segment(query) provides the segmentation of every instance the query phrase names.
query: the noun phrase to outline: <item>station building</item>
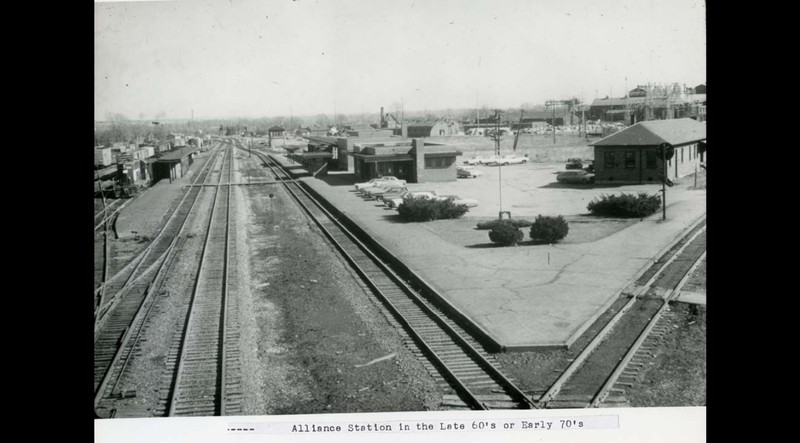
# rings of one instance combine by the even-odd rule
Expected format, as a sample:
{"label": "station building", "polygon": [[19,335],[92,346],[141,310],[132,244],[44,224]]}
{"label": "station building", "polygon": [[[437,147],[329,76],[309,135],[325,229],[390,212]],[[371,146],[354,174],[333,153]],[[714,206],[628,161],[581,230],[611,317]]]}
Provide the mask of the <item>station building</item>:
{"label": "station building", "polygon": [[661,182],[664,164],[657,154],[657,148],[665,142],[674,148],[674,155],[667,163],[667,178],[673,180],[694,173],[698,164],[706,162],[706,124],[690,118],[668,120],[656,120],[640,122],[623,130],[610,135],[590,145],[594,147],[595,182],[599,184],[643,184]]}
{"label": "station building", "polygon": [[456,181],[456,157],[463,154],[454,147],[438,143],[426,142],[419,138],[412,139],[402,138],[392,138],[385,140],[376,140],[360,141],[353,144],[353,151],[348,153],[353,159],[354,173],[359,180],[367,180],[382,176],[394,176],[412,183],[451,181]]}
{"label": "station building", "polygon": [[367,180],[381,176],[394,176],[412,183],[447,181],[456,181],[456,157],[463,154],[454,147],[440,143],[426,142],[421,139],[413,139],[402,137],[328,137],[310,136],[307,151],[294,154],[289,158],[299,162],[314,175],[323,170],[322,166],[327,165],[326,171],[353,171],[358,180]]}

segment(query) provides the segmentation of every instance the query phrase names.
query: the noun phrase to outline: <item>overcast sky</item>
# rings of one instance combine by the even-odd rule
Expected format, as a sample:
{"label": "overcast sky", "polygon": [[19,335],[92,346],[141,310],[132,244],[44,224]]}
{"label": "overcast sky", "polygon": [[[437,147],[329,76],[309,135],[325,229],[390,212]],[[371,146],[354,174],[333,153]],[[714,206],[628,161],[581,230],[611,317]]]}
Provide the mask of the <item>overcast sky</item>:
{"label": "overcast sky", "polygon": [[546,100],[580,97],[589,102],[596,97],[619,96],[639,84],[676,82],[692,86],[706,82],[705,2],[694,0],[276,0],[183,0],[179,1],[100,2],[95,5],[95,118],[102,121],[108,113],[120,113],[132,119],[152,119],[162,112],[171,118],[210,118],[374,112],[403,103],[406,110],[488,107],[518,107],[524,103],[541,104]]}

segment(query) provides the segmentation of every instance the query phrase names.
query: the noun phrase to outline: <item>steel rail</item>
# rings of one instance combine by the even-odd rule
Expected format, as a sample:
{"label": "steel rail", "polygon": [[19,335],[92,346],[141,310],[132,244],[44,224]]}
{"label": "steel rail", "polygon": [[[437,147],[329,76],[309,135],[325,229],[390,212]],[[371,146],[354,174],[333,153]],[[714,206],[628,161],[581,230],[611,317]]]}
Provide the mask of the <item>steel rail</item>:
{"label": "steel rail", "polygon": [[[404,292],[407,297],[455,343],[457,348],[475,360],[476,366],[480,367],[498,386],[508,389],[509,398],[529,408],[535,408],[534,402],[506,377],[457,331],[452,328],[441,315],[432,310],[426,301],[419,296],[392,270],[363,243],[301,186],[293,181],[284,183],[291,195],[318,226],[373,291],[384,303],[409,333],[411,337],[445,374],[456,387],[467,399],[467,403],[477,409],[490,409],[463,383],[460,378],[425,340],[422,333],[415,328],[402,312],[384,293],[356,260],[300,199],[287,185],[293,183],[313,205],[319,210],[359,249],[399,288]],[[275,161],[257,152],[277,177],[270,163],[274,163],[285,177],[289,174]]]}
{"label": "steel rail", "polygon": [[[557,395],[563,386],[569,379],[584,363],[594,351],[605,339],[621,319],[639,300],[639,296],[647,291],[657,279],[692,241],[706,229],[705,224],[695,232],[692,232],[684,238],[688,238],[682,246],[671,255],[647,281],[644,285],[638,288],[630,294],[630,299],[609,321],[595,336],[562,373],[546,392],[542,395],[538,401],[538,405],[546,405],[551,399]],[[670,251],[666,251],[665,254],[670,254]]]}
{"label": "steel rail", "polygon": [[[105,302],[105,305],[97,307],[96,318],[95,334],[99,329],[104,318],[114,308],[115,304],[127,290],[128,290],[145,275],[161,260],[167,255],[169,251],[174,245],[179,235],[183,230],[189,217],[188,216],[194,208],[200,194],[199,190],[189,205],[186,215],[177,228],[175,235],[165,249],[153,262],[148,268],[141,272],[139,272],[142,265],[147,259],[157,243],[166,234],[169,224],[175,219],[184,203],[191,192],[186,192],[158,234],[144,250],[140,253],[140,257],[133,269],[120,289]],[[218,151],[215,151],[213,155],[209,157],[199,172],[195,180],[206,179],[210,172],[211,160],[217,158]],[[102,290],[105,283],[98,290]]]}
{"label": "steel rail", "polygon": [[680,290],[688,280],[691,275],[706,256],[706,252],[703,252],[696,260],[684,276],[669,293],[664,295],[664,302],[656,313],[648,323],[637,339],[619,363],[590,403],[589,407],[599,407],[601,403],[605,400],[610,391],[639,349],[663,315],[672,300],[676,299],[680,292]]}
{"label": "steel rail", "polygon": [[[117,294],[136,281],[131,279],[139,271],[139,266],[152,248],[154,244],[158,241],[167,228],[190,193],[191,188],[187,188],[187,192],[183,196],[168,219],[162,226],[162,228],[157,235],[144,250],[143,250],[128,264],[122,269],[95,289],[95,296],[97,296],[102,288],[111,282],[123,275],[129,267],[134,266],[134,270],[129,274],[125,282],[117,292]],[[213,165],[212,159],[216,159],[218,153],[216,148],[197,173],[192,184],[195,184],[204,179],[210,172],[210,166]],[[113,300],[117,295],[111,298]]]}
{"label": "steel rail", "polygon": [[[221,200],[218,186],[215,190],[211,213],[207,227],[200,260],[189,302],[188,313],[183,328],[182,338],[178,352],[178,363],[175,372],[171,390],[168,400],[169,405],[167,415],[172,416],[178,415],[178,408],[182,399],[183,379],[190,377],[187,373],[187,351],[190,345],[189,341],[192,337],[193,330],[203,326],[196,323],[195,318],[199,315],[196,309],[198,305],[198,298],[202,297],[200,289],[210,247],[215,214],[217,214],[217,207]],[[221,343],[217,351],[218,355],[216,363],[218,372],[216,378],[217,384],[214,388],[214,402],[213,407],[215,414],[223,409],[224,400],[222,396],[225,379],[220,379],[221,375],[220,366],[224,367],[224,356],[222,352],[223,347]],[[220,311],[220,322],[216,340],[224,342],[224,332],[226,326],[222,323],[225,317],[222,306],[226,303],[224,299],[227,294],[227,255],[225,255],[223,263],[223,287]],[[230,221],[226,218],[226,244],[225,250],[227,254],[227,235]],[[232,154],[232,149],[228,149],[228,154]],[[220,174],[220,185],[222,181],[222,174]],[[230,206],[230,200],[227,204],[229,210]],[[226,217],[230,215],[228,210]]]}

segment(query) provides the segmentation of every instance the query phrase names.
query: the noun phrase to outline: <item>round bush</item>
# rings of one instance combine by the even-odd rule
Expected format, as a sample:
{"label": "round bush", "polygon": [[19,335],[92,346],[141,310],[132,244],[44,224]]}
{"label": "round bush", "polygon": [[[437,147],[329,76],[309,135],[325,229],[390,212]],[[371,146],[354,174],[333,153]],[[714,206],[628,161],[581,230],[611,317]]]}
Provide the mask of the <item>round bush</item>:
{"label": "round bush", "polygon": [[536,218],[530,229],[530,238],[536,241],[541,241],[549,243],[554,243],[564,238],[568,234],[569,230],[568,224],[564,218],[560,215],[556,217],[539,215]]}
{"label": "round bush", "polygon": [[450,200],[445,200],[418,198],[413,198],[406,201],[398,207],[398,214],[402,220],[418,222],[423,222],[440,219],[446,219],[459,218],[469,210],[465,205],[460,205],[456,204]]}
{"label": "round bush", "polygon": [[523,219],[496,219],[486,222],[481,222],[477,224],[476,228],[479,230],[489,230],[500,224],[506,223],[518,228],[523,228],[531,226],[533,222]]}
{"label": "round bush", "polygon": [[524,233],[512,224],[504,221],[498,223],[489,231],[489,237],[492,242],[505,246],[515,245],[524,238]]}
{"label": "round bush", "polygon": [[594,215],[628,218],[638,218],[648,216],[656,212],[661,206],[661,198],[658,194],[650,195],[642,192],[636,195],[623,193],[616,195],[603,195],[596,198],[587,205],[587,209]]}

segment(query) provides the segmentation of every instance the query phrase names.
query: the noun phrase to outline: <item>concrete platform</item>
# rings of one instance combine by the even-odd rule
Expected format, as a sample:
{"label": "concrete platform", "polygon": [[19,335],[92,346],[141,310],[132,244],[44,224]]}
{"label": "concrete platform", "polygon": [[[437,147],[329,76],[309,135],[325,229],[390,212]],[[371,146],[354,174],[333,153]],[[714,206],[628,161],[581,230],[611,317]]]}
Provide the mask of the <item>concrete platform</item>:
{"label": "concrete platform", "polygon": [[206,161],[211,152],[209,151],[198,154],[189,169],[188,173],[179,179],[173,180],[172,183],[163,179],[137,196],[119,213],[116,223],[117,236],[122,239],[140,236],[154,237],[160,228],[169,210],[184,194],[187,188],[186,186],[191,184],[197,172]]}
{"label": "concrete platform", "polygon": [[706,294],[698,292],[685,292],[681,291],[675,301],[706,306]]}
{"label": "concrete platform", "polygon": [[[427,229],[425,223],[400,223],[393,221],[395,212],[363,199],[353,192],[354,177],[350,174],[332,174],[322,179],[307,177],[300,178],[394,254],[449,301],[475,322],[477,326],[509,351],[567,347],[613,302],[623,289],[643,272],[688,229],[705,215],[705,190],[687,190],[689,184],[680,184],[668,189],[667,220],[661,221],[661,212],[612,235],[590,243],[472,249],[453,244]],[[413,186],[437,189],[458,187],[460,182],[443,185],[435,183]],[[635,192],[642,187],[623,187],[603,189],[604,193],[623,191]],[[511,201],[517,206],[526,206],[535,202]],[[648,192],[655,192],[659,187],[649,184]],[[278,155],[273,156],[288,165],[289,161]],[[517,181],[503,186],[519,186]]]}

